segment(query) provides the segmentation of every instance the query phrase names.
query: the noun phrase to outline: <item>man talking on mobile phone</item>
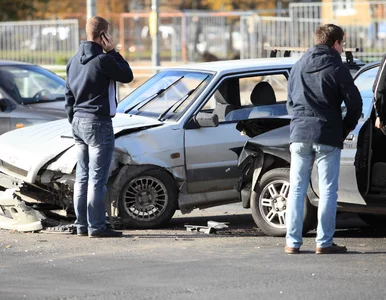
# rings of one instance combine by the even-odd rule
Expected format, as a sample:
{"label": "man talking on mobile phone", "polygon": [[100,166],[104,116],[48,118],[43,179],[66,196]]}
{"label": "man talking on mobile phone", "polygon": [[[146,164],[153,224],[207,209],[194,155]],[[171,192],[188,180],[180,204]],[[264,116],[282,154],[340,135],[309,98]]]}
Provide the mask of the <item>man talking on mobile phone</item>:
{"label": "man talking on mobile phone", "polygon": [[116,113],[117,101],[115,96],[116,92],[115,87],[117,82],[128,83],[133,80],[133,74],[129,65],[119,53],[114,50],[114,43],[109,31],[109,23],[101,17],[95,16],[87,20],[86,29],[87,41],[82,41],[77,53],[69,61],[66,68],[66,89],[65,93],[66,99],[65,106],[69,121],[72,125],[72,129],[77,155],[76,178],[74,189],[74,204],[76,219],[77,235],[93,237],[122,237],[122,232],[113,231],[106,226],[106,216],[104,200],[106,193],[106,185],[113,153],[115,140],[113,131],[112,120]]}

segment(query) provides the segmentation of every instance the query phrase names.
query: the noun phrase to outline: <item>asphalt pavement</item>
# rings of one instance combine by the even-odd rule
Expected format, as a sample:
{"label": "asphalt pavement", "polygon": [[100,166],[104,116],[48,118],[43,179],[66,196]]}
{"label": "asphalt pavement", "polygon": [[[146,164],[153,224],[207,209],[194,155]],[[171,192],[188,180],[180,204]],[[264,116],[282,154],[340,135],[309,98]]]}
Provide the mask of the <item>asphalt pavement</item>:
{"label": "asphalt pavement", "polygon": [[[315,255],[315,231],[305,235],[302,255],[288,255],[283,252],[284,238],[266,237],[255,225],[249,213],[236,205],[198,211],[188,215],[177,214],[165,228],[154,230],[124,230],[124,238],[94,239],[67,234],[47,233],[22,233],[0,230],[0,299],[171,299],[318,299],[384,299],[386,294],[384,279],[386,275],[386,231],[371,229],[354,215],[339,215],[335,242],[346,245],[350,251],[346,254],[334,255]],[[216,234],[186,231],[185,224],[206,225],[208,221],[229,222],[229,228],[218,230]]]}

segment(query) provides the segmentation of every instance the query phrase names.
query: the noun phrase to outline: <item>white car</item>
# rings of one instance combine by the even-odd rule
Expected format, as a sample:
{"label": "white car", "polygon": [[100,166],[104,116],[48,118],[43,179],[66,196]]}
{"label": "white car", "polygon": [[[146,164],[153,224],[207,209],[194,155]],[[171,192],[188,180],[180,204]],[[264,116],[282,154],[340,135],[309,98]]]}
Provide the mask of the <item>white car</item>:
{"label": "white car", "polygon": [[[113,120],[115,138],[115,150],[108,183],[107,212],[116,220],[132,228],[152,228],[160,226],[169,220],[177,209],[187,213],[196,208],[203,208],[241,201],[235,186],[242,172],[237,167],[238,153],[249,137],[241,134],[235,127],[239,121],[255,118],[286,115],[287,80],[291,68],[297,59],[291,58],[266,58],[262,59],[223,61],[187,65],[159,72],[119,103],[118,113]],[[65,119],[18,130],[0,136],[0,186],[6,189],[16,188],[16,194],[27,203],[39,202],[54,209],[60,208],[63,213],[71,213],[73,209],[73,188],[75,177],[76,158],[70,123]],[[256,129],[261,133],[272,129],[271,124]]]}

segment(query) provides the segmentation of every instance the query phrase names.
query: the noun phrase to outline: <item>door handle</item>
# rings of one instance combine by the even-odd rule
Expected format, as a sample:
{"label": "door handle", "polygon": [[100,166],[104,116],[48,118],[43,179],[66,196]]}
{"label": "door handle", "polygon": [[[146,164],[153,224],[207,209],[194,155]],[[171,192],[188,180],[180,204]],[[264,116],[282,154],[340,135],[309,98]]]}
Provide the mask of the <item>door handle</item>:
{"label": "door handle", "polygon": [[346,138],[345,140],[350,141],[354,140],[354,134],[349,134]]}

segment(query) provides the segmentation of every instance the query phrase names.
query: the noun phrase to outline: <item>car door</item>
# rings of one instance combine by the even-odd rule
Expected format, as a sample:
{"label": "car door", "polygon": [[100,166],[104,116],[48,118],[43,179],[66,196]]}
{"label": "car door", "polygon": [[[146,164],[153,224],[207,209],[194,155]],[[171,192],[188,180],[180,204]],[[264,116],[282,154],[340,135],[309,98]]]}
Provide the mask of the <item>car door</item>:
{"label": "car door", "polygon": [[[253,111],[256,118],[260,114],[255,112],[257,108],[263,110],[270,104],[264,103],[260,106],[251,102],[251,95],[256,85],[260,82],[270,82],[274,90],[276,101],[271,103],[273,107],[279,102],[286,103],[288,70],[274,71],[270,71],[226,77],[219,81],[216,89],[203,103],[199,112],[218,115],[220,124],[216,127],[197,127],[185,129],[185,150],[188,193],[198,193],[231,190],[235,187],[241,174],[236,166],[238,157],[237,152],[249,138],[245,135],[240,134],[236,127],[238,121],[248,119]],[[262,101],[266,101],[267,97],[261,93]],[[230,192],[223,197],[234,197]],[[270,113],[266,111],[261,113],[262,117]]]}
{"label": "car door", "polygon": [[[372,130],[371,132],[370,120],[360,120],[354,131],[350,132],[345,141],[341,154],[339,177],[338,202],[356,204],[366,204],[361,194],[367,192],[368,182],[369,177],[368,175],[371,156],[369,154],[371,150],[370,143]],[[311,182],[314,190],[319,198],[319,185],[317,165],[315,164],[312,173]],[[363,187],[361,192],[358,188]],[[358,168],[363,169],[357,172]]]}
{"label": "car door", "polygon": [[[372,86],[378,69],[377,65],[370,68],[364,69],[355,77],[355,83],[361,94],[363,103],[362,114],[355,129],[349,133],[344,143],[341,153],[338,198],[338,202],[365,205],[366,203],[363,197],[368,192],[370,175],[372,134],[374,121],[371,117],[373,108],[373,97]],[[317,195],[319,195],[318,177],[316,165],[313,169],[311,181],[312,186]],[[345,107],[343,102],[342,107],[343,114],[345,112]]]}

